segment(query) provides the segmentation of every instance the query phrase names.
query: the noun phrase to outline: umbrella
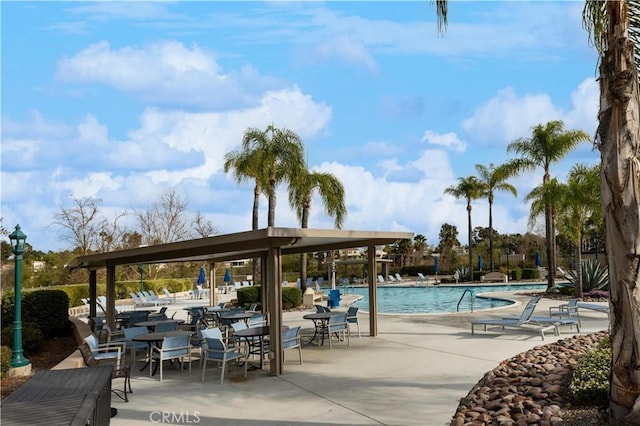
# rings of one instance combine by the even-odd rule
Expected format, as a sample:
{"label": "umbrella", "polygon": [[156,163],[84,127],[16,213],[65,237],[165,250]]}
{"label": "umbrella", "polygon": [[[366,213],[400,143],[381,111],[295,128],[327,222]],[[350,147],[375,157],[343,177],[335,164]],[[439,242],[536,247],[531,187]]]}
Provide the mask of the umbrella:
{"label": "umbrella", "polygon": [[437,275],[439,268],[438,261],[438,257],[434,257],[434,273],[436,273]]}
{"label": "umbrella", "polygon": [[206,278],[205,269],[204,267],[200,267],[199,274],[197,280],[197,284],[203,285],[206,284]]}
{"label": "umbrella", "polygon": [[482,257],[480,254],[478,257],[478,268],[481,272],[483,269],[483,262]]}
{"label": "umbrella", "polygon": [[231,275],[229,270],[228,267],[225,271],[225,273],[223,281],[226,283],[230,283],[231,281]]}
{"label": "umbrella", "polygon": [[535,263],[536,267],[537,267],[541,266],[541,261],[540,252],[538,251],[536,251],[535,256]]}

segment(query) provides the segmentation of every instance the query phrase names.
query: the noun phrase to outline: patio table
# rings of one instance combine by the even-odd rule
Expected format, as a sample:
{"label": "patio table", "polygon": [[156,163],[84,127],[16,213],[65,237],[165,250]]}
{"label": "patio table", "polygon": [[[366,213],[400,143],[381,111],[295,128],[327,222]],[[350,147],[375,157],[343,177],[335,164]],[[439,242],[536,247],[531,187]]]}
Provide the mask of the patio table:
{"label": "patio table", "polygon": [[[234,332],[234,336],[244,338],[246,342],[249,347],[254,346],[251,342],[254,337],[258,337],[259,343],[260,364],[259,369],[263,369],[264,347],[264,337],[270,334],[270,326],[260,326],[258,327],[252,327],[237,331]],[[249,353],[252,354],[251,350]]]}
{"label": "patio table", "polygon": [[[147,361],[144,366],[139,370],[142,371],[148,367],[150,363],[152,353],[151,353],[153,344],[158,343],[163,341],[165,337],[179,336],[186,335],[190,335],[194,334],[190,331],[171,331],[167,332],[157,332],[139,335],[132,338],[133,341],[142,342],[146,342],[148,345],[148,352]],[[157,364],[152,374],[152,375],[156,373],[157,368]]]}

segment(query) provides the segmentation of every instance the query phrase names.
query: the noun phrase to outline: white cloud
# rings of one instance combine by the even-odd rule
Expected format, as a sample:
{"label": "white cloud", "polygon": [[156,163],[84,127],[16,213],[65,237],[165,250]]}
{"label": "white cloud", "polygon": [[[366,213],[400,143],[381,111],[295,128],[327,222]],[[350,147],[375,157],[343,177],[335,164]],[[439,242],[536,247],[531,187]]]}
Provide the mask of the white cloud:
{"label": "white cloud", "polygon": [[324,40],[322,44],[317,45],[311,50],[314,57],[325,59],[334,59],[350,64],[360,64],[372,73],[377,73],[377,66],[372,56],[368,51],[366,45],[360,40],[349,35],[342,34],[334,37],[329,40]]}
{"label": "white cloud", "polygon": [[234,107],[252,105],[259,101],[261,92],[283,86],[274,79],[261,77],[250,65],[234,72],[224,72],[217,62],[213,54],[196,46],[188,47],[181,42],[171,41],[158,42],[144,47],[123,47],[115,50],[106,40],[92,45],[73,56],[61,60],[58,65],[57,78],[74,84],[81,83],[97,83],[106,85],[151,103],[163,105],[204,106],[212,108]]}
{"label": "white cloud", "polygon": [[467,144],[463,141],[459,139],[457,135],[453,131],[445,134],[438,134],[432,131],[428,130],[423,134],[422,141],[426,142],[431,145],[441,146],[459,152],[463,152],[467,149]]}

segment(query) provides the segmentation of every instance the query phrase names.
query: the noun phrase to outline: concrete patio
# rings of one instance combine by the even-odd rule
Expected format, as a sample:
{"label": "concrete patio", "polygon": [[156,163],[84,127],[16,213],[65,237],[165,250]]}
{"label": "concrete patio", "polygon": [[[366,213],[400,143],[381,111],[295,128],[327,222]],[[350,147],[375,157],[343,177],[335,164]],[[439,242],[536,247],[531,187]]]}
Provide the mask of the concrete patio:
{"label": "concrete patio", "polygon": [[[149,377],[147,370],[140,372],[140,362],[134,372],[132,381],[133,393],[128,404],[116,398],[111,403],[119,412],[112,420],[113,425],[166,424],[249,425],[448,425],[461,397],[465,396],[484,374],[505,359],[536,346],[573,335],[576,331],[562,327],[559,338],[550,333],[543,342],[538,334],[515,330],[477,331],[474,337],[470,331],[470,318],[519,314],[523,308],[521,302],[515,306],[490,312],[414,315],[379,315],[378,337],[368,337],[368,315],[358,312],[362,338],[352,335],[350,346],[343,342],[335,343],[331,351],[327,345],[304,344],[303,349],[303,365],[299,365],[296,350],[286,352],[283,374],[278,377],[268,376],[268,367],[260,371],[250,371],[245,380],[242,367],[230,366],[224,385],[219,385],[219,371],[211,362],[205,382],[201,383],[197,360],[193,361],[193,374],[167,367],[163,383],[159,382],[157,376]],[[582,334],[608,329],[608,320],[606,314],[581,310]],[[301,317],[308,312],[284,312],[283,319],[285,325],[301,325],[305,334],[312,334],[312,322]],[[176,317],[186,318],[186,304],[198,304],[197,300],[183,300],[169,307],[169,316],[176,310]],[[547,314],[549,306],[557,306],[560,302],[543,298],[536,310],[537,315]],[[510,297],[520,302],[530,298],[509,293]]]}

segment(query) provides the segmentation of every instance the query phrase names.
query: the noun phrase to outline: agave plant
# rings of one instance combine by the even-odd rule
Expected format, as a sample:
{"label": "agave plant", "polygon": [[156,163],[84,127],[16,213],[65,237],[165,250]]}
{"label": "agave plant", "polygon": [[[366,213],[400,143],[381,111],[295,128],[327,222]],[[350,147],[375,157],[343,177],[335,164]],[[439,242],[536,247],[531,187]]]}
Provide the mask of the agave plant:
{"label": "agave plant", "polygon": [[454,274],[454,276],[457,280],[464,281],[471,281],[471,270],[468,265],[460,265],[456,270]]}
{"label": "agave plant", "polygon": [[[583,260],[581,269],[582,275],[582,280],[583,292],[586,292],[596,290],[608,290],[609,286],[609,276],[607,267],[602,266],[600,263],[591,259]],[[572,270],[568,273],[566,278],[568,279],[570,285],[575,287],[577,279],[576,272]]]}

